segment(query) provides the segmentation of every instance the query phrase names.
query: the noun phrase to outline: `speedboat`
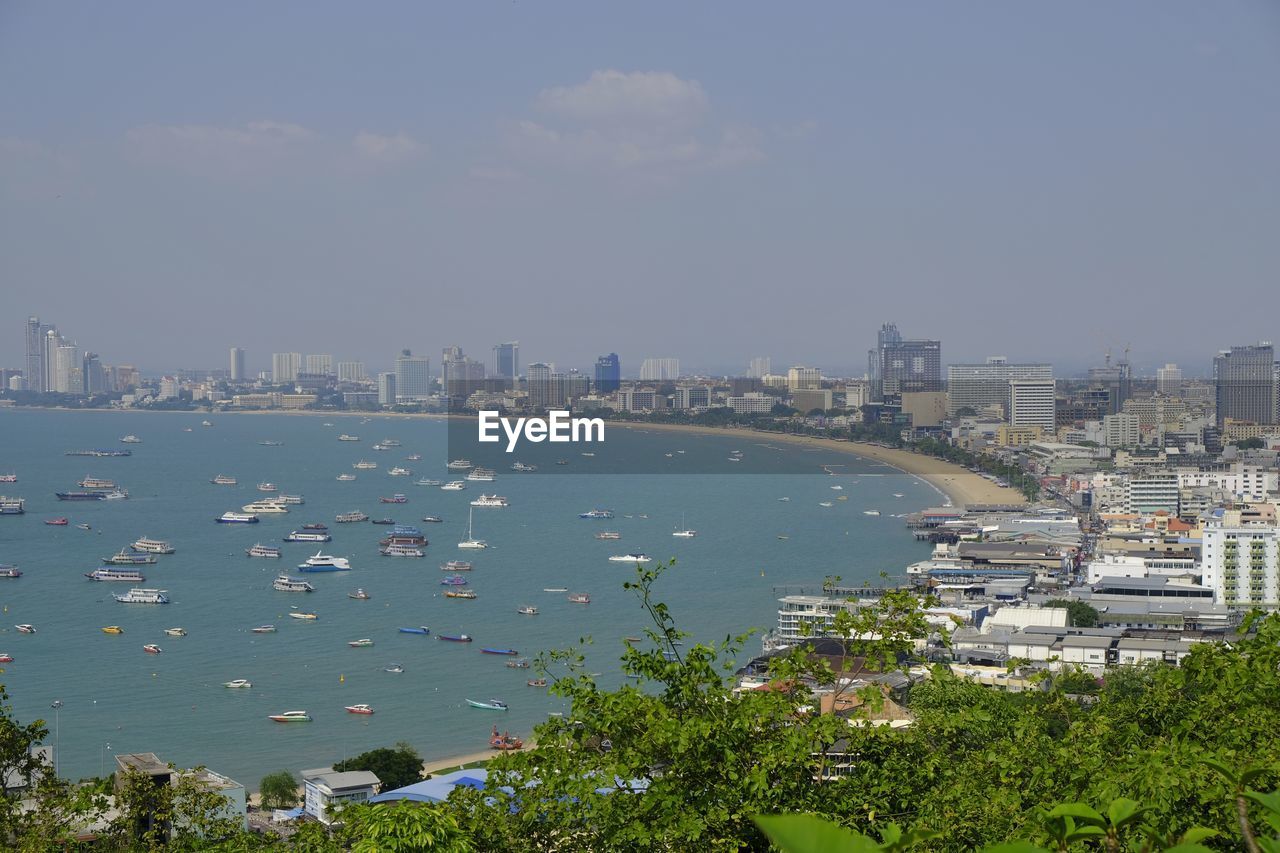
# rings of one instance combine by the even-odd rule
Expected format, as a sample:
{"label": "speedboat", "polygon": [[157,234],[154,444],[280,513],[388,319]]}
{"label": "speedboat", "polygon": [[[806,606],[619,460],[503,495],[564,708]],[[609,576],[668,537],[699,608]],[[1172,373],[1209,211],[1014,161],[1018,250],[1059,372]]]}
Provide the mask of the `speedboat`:
{"label": "speedboat", "polygon": [[309,621],[314,621],[318,619],[317,614],[313,613],[293,611],[287,614],[292,618]]}
{"label": "speedboat", "polygon": [[67,517],[60,517],[58,518],[44,520],[45,525],[58,526],[65,526],[69,524]]}
{"label": "speedboat", "polygon": [[346,558],[327,555],[317,552],[315,556],[310,557],[302,564],[298,566],[298,571],[309,572],[320,572],[347,571],[351,569],[349,562]]}
{"label": "speedboat", "polygon": [[16,630],[21,633],[30,634],[36,633],[36,628],[30,624],[23,623],[15,625]]}
{"label": "speedboat", "polygon": [[245,679],[236,679],[222,684],[226,688],[237,689],[252,688],[252,683]]}
{"label": "speedboat", "polygon": [[308,582],[298,579],[292,578],[284,574],[280,574],[273,582],[273,589],[278,591],[293,592],[310,592],[314,591],[314,587]]}
{"label": "speedboat", "polygon": [[104,634],[116,635],[125,633],[122,627],[117,625],[103,626],[101,630]]}
{"label": "speedboat", "polygon": [[187,635],[187,632],[182,627],[173,627],[165,629],[164,633],[169,636],[178,637],[183,637]]}
{"label": "speedboat", "polygon": [[368,600],[372,597],[362,588],[357,588],[355,591],[348,593],[348,597],[355,600]]}
{"label": "speedboat", "polygon": [[819,503],[819,506],[826,507],[832,507],[833,503],[829,501],[823,501]]}
{"label": "speedboat", "polygon": [[287,711],[279,714],[269,715],[268,719],[280,723],[303,722],[310,722],[313,718],[305,711]]}
{"label": "speedboat", "polygon": [[349,641],[348,646],[353,648],[372,647],[374,644],[373,640],[369,638],[364,638],[356,640]]}
{"label": "speedboat", "polygon": [[524,615],[538,615],[539,612],[536,606],[526,605],[517,609],[517,613]]}
{"label": "speedboat", "polygon": [[345,706],[345,710],[349,713],[363,715],[371,715],[375,713],[372,707],[366,704],[356,704],[354,705]]}
{"label": "speedboat", "polygon": [[393,663],[384,668],[385,672],[398,674],[404,672],[404,668],[403,665],[397,663]]}
{"label": "speedboat", "polygon": [[217,519],[217,523],[232,524],[259,523],[259,519],[257,515],[252,513],[228,511]]}
{"label": "speedboat", "polygon": [[614,514],[612,510],[598,509],[593,509],[579,514],[579,518],[584,519],[610,519],[614,518]]}
{"label": "speedboat", "polygon": [[404,633],[424,635],[428,635],[430,631],[429,627],[425,626],[419,626],[417,627],[399,627],[399,632]]}
{"label": "speedboat", "polygon": [[161,647],[155,644],[147,644],[143,646],[144,651],[149,654],[159,654],[163,651]]}
{"label": "speedboat", "polygon": [[441,490],[456,491],[465,490],[466,486],[465,482],[461,480],[454,480],[446,483],[440,486]]}
{"label": "speedboat", "polygon": [[278,547],[256,544],[246,550],[246,554],[251,557],[274,558],[281,558],[281,551]]}
{"label": "speedboat", "polygon": [[480,709],[502,711],[507,711],[508,707],[506,703],[497,699],[490,699],[486,701],[481,701],[470,699],[466,699],[467,703],[472,707]]}
{"label": "speedboat", "polygon": [[261,625],[251,629],[251,632],[259,634],[274,633],[278,629],[273,625],[268,624],[266,625]]}
{"label": "speedboat", "polygon": [[615,555],[608,558],[611,562],[638,563],[646,563],[652,560],[643,553],[637,553],[635,554]]}
{"label": "speedboat", "polygon": [[893,493],[893,497],[897,498],[901,498],[905,496],[903,493]]}
{"label": "speedboat", "polygon": [[881,515],[880,511],[876,510],[867,510],[862,513],[868,516],[879,516]]}
{"label": "speedboat", "polygon": [[76,525],[77,529],[86,531],[91,530],[91,526],[87,523],[79,523]]}
{"label": "speedboat", "polygon": [[472,642],[472,638],[466,634],[461,634],[457,635],[437,635],[438,640],[453,642],[469,643]]}

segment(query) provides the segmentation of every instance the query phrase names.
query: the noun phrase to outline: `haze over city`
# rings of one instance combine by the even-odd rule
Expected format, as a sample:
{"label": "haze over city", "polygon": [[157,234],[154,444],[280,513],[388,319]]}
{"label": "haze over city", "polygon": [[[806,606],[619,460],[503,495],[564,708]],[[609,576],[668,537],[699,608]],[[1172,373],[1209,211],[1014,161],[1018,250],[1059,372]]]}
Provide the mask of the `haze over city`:
{"label": "haze over city", "polygon": [[[1054,362],[1063,376],[1128,347],[1139,373],[1172,360],[1203,376],[1216,349],[1269,337],[1275,310],[1205,310],[1220,298],[1274,308],[1280,185],[1273,154],[1279,147],[1280,14],[1273,4],[1146,3],[1113,7],[937,6],[926,9],[822,4],[785,12],[760,5],[703,8],[657,3],[619,10],[590,4],[352,8],[331,4],[79,7],[9,2],[0,15],[0,245],[10,334],[27,314],[56,316],[63,332],[91,343],[108,360],[154,369],[224,365],[228,345],[246,347],[252,371],[269,369],[270,352],[317,351],[388,367],[402,346],[433,353],[448,343],[482,355],[496,342],[519,339],[526,359],[589,367],[600,353],[621,352],[628,370],[646,356],[677,356],[686,370],[741,372],[752,355],[859,375],[881,322],[897,322],[908,335],[942,339],[944,361],[978,361],[989,355]],[[23,341],[8,334],[0,363],[20,364]]]}

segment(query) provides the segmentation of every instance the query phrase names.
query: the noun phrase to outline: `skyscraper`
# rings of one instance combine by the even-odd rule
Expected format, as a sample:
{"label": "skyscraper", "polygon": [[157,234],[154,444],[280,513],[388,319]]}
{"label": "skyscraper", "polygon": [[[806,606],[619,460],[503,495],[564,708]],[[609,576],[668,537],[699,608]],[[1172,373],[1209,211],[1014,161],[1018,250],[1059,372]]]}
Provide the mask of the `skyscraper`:
{"label": "skyscraper", "polygon": [[787,387],[790,391],[817,389],[821,387],[821,368],[801,366],[790,367],[787,376]]}
{"label": "skyscraper", "polygon": [[538,362],[528,366],[527,375],[528,406],[532,409],[547,409],[558,404],[552,379],[554,368],[551,364]]}
{"label": "skyscraper", "polygon": [[1105,388],[1109,395],[1109,412],[1113,414],[1120,413],[1123,409],[1124,402],[1131,398],[1131,369],[1127,357],[1111,366],[1109,353],[1105,365],[1100,368],[1091,368],[1088,372],[1088,378],[1091,384],[1097,387]]}
{"label": "skyscraper", "polygon": [[595,380],[596,390],[601,393],[612,393],[617,391],[620,386],[621,370],[619,357],[615,352],[597,358],[595,366]]}
{"label": "skyscraper", "polygon": [[58,383],[58,373],[57,369],[58,349],[66,342],[54,327],[46,327],[43,351],[43,370],[41,390],[45,392],[56,392]]}
{"label": "skyscraper", "polygon": [[984,406],[997,405],[1005,406],[1008,401],[1010,380],[1051,380],[1053,376],[1053,367],[1047,364],[1009,364],[1003,356],[988,357],[984,364],[959,364],[949,365],[947,371],[948,415],[954,418],[961,409],[981,410]]}
{"label": "skyscraper", "polygon": [[25,330],[26,356],[25,376],[27,389],[36,392],[43,392],[47,390],[47,376],[45,338],[51,327],[41,323],[38,317],[32,315],[26,322]]}
{"label": "skyscraper", "polygon": [[519,374],[519,341],[514,341],[499,344],[493,347],[493,356],[492,371],[494,376],[514,380]]}
{"label": "skyscraper", "polygon": [[747,378],[759,379],[771,373],[771,359],[767,356],[763,357],[755,357],[750,360],[747,372]]}
{"label": "skyscraper", "polygon": [[74,394],[83,393],[82,372],[80,361],[80,351],[78,347],[64,342],[56,348],[54,390],[59,393]]}
{"label": "skyscraper", "polygon": [[88,395],[107,393],[111,390],[107,386],[106,373],[96,353],[88,352],[83,354],[81,376],[83,387],[83,394]]}
{"label": "skyscraper", "polygon": [[394,405],[397,401],[397,396],[396,373],[388,372],[378,373],[377,381],[378,389],[378,401],[379,405],[386,406]]}
{"label": "skyscraper", "polygon": [[360,362],[339,362],[337,365],[337,377],[340,382],[360,382],[364,380],[366,376],[366,371],[364,363]]}
{"label": "skyscraper", "polygon": [[321,376],[328,376],[333,374],[333,359],[331,354],[308,354],[305,359],[305,372],[312,375]]}
{"label": "skyscraper", "polygon": [[677,379],[680,375],[679,360],[675,358],[645,358],[641,365],[639,378],[643,381],[668,381]]}
{"label": "skyscraper", "polygon": [[1182,390],[1182,371],[1174,364],[1168,364],[1157,370],[1157,393],[1165,396],[1176,397],[1181,396]]}
{"label": "skyscraper", "polygon": [[940,341],[924,339],[903,339],[895,324],[884,324],[878,334],[878,357],[875,361],[872,380],[873,392],[879,400],[906,392],[942,391]]}
{"label": "skyscraper", "polygon": [[1269,343],[1263,342],[1256,345],[1232,347],[1219,353],[1214,360],[1214,376],[1216,387],[1217,424],[1221,427],[1226,419],[1265,424],[1276,422],[1276,392],[1274,347]]}
{"label": "skyscraper", "polygon": [[1007,416],[1009,423],[1014,427],[1038,426],[1050,433],[1056,428],[1056,402],[1055,383],[1053,379],[1014,379],[1009,381]]}
{"label": "skyscraper", "polygon": [[274,353],[272,357],[272,373],[273,383],[278,384],[290,383],[295,381],[302,366],[302,357],[300,353]]}
{"label": "skyscraper", "polygon": [[238,347],[230,347],[230,381],[234,383],[244,382],[246,378],[245,365],[245,349]]}
{"label": "skyscraper", "polygon": [[429,358],[425,356],[413,356],[409,349],[404,349],[396,359],[395,372],[395,389],[397,400],[404,401],[415,401],[425,399],[430,395],[431,381]]}

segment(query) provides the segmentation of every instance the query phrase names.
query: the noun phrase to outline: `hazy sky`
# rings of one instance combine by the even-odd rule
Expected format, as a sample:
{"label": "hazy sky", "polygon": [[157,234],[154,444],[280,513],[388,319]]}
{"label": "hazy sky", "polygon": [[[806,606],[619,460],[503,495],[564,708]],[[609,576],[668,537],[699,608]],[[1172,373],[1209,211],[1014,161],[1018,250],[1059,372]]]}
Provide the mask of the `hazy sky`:
{"label": "hazy sky", "polygon": [[944,361],[975,360],[992,353],[1080,366],[1131,343],[1135,364],[1174,360],[1200,372],[1220,346],[1280,336],[1280,3],[1259,2],[889,3],[376,3],[7,3],[0,16],[0,365],[22,365],[21,321],[35,312],[107,360],[150,367],[225,366],[227,346],[246,346],[252,369],[268,368],[270,351],[322,352],[384,366],[402,346],[438,356],[445,343],[487,360],[492,343],[519,338],[523,360],[587,367],[599,352],[618,351],[629,374],[644,356],[679,356],[684,367],[740,371],[752,355],[860,373],[880,322],[895,320],[906,336],[942,338]]}

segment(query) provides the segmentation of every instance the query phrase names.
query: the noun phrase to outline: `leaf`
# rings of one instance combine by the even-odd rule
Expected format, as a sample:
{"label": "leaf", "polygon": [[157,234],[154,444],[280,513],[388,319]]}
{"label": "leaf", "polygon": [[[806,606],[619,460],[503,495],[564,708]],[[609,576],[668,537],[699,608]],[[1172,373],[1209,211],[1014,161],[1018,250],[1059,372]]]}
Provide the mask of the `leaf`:
{"label": "leaf", "polygon": [[1179,844],[1194,844],[1219,835],[1219,831],[1200,826],[1190,827],[1179,839]]}
{"label": "leaf", "polygon": [[983,848],[982,853],[1050,853],[1047,849],[1034,844],[1028,841],[1023,840],[1003,843],[993,846]]}
{"label": "leaf", "polygon": [[812,815],[791,815],[757,816],[752,818],[773,844],[786,853],[871,853],[882,850],[880,845],[869,837]]}
{"label": "leaf", "polygon": [[1214,770],[1234,786],[1239,784],[1239,779],[1234,770],[1223,763],[1211,758],[1201,759],[1202,763]]}
{"label": "leaf", "polygon": [[1102,815],[1085,803],[1065,803],[1054,807],[1048,814],[1048,818],[1070,817],[1096,824],[1100,826],[1105,825],[1105,820]]}
{"label": "leaf", "polygon": [[1110,802],[1107,811],[1107,815],[1111,825],[1117,828],[1121,827],[1140,817],[1147,809],[1135,800],[1121,797]]}

